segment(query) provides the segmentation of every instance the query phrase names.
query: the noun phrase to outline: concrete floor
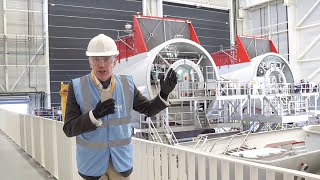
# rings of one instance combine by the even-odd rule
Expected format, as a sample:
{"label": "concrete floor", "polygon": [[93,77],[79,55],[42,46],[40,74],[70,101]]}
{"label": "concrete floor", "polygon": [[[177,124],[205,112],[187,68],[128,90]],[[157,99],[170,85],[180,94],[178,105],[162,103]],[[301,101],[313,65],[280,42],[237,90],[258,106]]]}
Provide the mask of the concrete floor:
{"label": "concrete floor", "polygon": [[3,180],[55,180],[55,178],[50,176],[50,174],[43,168],[39,166],[39,164],[26,153],[7,136],[0,129],[0,179]]}

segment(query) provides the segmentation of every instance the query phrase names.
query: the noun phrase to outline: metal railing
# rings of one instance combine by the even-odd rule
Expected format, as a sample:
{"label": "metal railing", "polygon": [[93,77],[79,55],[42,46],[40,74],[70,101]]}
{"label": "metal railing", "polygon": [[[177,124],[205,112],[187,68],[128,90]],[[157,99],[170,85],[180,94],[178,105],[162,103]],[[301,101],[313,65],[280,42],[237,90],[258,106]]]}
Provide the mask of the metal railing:
{"label": "metal railing", "polygon": [[194,114],[196,113],[192,112],[179,112],[173,113],[175,112],[171,112],[167,114],[171,118],[169,119],[171,123],[175,123],[176,126],[181,126],[181,127],[189,125],[194,125]]}
{"label": "metal railing", "polygon": [[294,84],[288,83],[262,83],[254,81],[247,82],[233,81],[211,81],[207,82],[178,82],[176,87],[170,95],[170,99],[191,98],[197,97],[220,96],[248,95],[289,95],[295,93],[304,93],[302,94],[311,93],[320,93],[320,88],[317,86],[312,86],[312,84],[302,83],[300,88],[297,90]]}
{"label": "metal railing", "polygon": [[[293,84],[289,83],[261,83],[253,81],[249,82],[231,81],[211,81],[209,82],[178,82],[178,83],[173,91],[170,95],[170,99],[190,98],[194,98],[214,96],[224,96],[245,95],[289,95],[298,91],[295,88],[296,88]],[[299,91],[301,93],[306,93],[319,92],[319,87],[314,88],[310,85],[302,85],[302,87]]]}
{"label": "metal railing", "polygon": [[151,137],[154,142],[163,143],[163,142],[160,135],[157,130],[152,121],[150,117],[147,117],[148,127],[149,127],[148,130],[149,130],[148,133]]}
{"label": "metal railing", "polygon": [[[208,136],[206,135],[204,136],[200,136],[200,137],[197,142],[193,149],[197,149],[199,147],[197,146],[201,144],[200,149],[202,149],[202,148],[206,143],[208,139]],[[201,142],[202,140],[202,144]]]}
{"label": "metal railing", "polygon": [[195,117],[196,115],[196,124],[195,125],[199,124],[198,125],[201,129],[202,127],[202,123],[201,123],[203,120],[206,121],[206,119],[203,119],[200,118],[201,113],[203,117],[204,115],[204,118],[205,118],[205,113],[204,112],[200,112],[197,108],[196,112]]}
{"label": "metal railing", "polygon": [[[236,144],[237,142],[235,143],[233,142],[234,138],[238,137],[239,136],[243,136],[244,133],[246,133],[246,135],[237,149],[238,152],[240,149],[245,143],[250,133],[250,131],[243,131],[245,132],[238,133],[231,136],[229,136],[217,138],[211,139],[213,140],[208,139],[208,135],[200,135],[199,139],[198,139],[196,144],[193,149],[195,149],[207,152],[212,152],[217,142],[230,138],[230,139],[226,147],[224,148],[223,153],[224,154],[226,154],[229,149],[230,146]],[[209,150],[207,149],[210,147],[211,147]]]}
{"label": "metal railing", "polygon": [[167,139],[168,139],[170,145],[173,145],[178,143],[178,141],[172,130],[169,125],[168,125],[164,123],[163,128],[164,126],[165,134],[167,135]]}

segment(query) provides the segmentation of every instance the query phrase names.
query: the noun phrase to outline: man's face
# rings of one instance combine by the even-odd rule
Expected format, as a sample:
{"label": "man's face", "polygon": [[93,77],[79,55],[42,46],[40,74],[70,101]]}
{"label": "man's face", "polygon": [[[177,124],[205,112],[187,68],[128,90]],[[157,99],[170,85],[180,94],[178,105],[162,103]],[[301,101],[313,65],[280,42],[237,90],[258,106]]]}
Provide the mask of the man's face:
{"label": "man's face", "polygon": [[90,61],[90,66],[94,74],[97,78],[98,80],[103,82],[107,80],[111,77],[113,73],[113,69],[116,63],[116,57],[114,56],[98,56],[94,57],[90,57],[89,63]]}

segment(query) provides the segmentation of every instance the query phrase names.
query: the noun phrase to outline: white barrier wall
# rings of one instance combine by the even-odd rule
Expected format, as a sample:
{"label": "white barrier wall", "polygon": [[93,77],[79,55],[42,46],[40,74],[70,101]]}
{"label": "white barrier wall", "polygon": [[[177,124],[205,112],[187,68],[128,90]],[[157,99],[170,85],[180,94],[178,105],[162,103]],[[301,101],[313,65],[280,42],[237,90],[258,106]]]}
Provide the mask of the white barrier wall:
{"label": "white barrier wall", "polygon": [[[133,138],[134,150],[134,170],[130,180],[250,180],[294,180],[298,177],[306,178],[304,180],[313,180],[320,179],[320,176],[312,174],[266,165],[239,160],[229,157],[216,155],[195,151],[181,147],[166,145]],[[63,123],[52,120],[34,116],[17,114],[0,109],[0,128],[20,146],[55,177],[60,180],[81,180],[81,177],[77,173],[75,157],[75,138],[67,138],[62,129]]]}
{"label": "white barrier wall", "polygon": [[0,119],[1,117],[0,124],[0,128],[12,139],[20,146],[20,133],[19,131],[20,127],[19,114],[1,109],[0,110]]}
{"label": "white barrier wall", "polygon": [[[18,139],[18,144],[22,149],[30,155],[40,164],[54,176],[60,180],[82,180],[82,178],[78,175],[76,167],[75,150],[75,139],[66,137],[62,129],[63,123],[57,121],[36,116],[26,115],[21,115],[4,110],[0,109],[1,120],[0,121],[0,129],[4,131],[6,134],[16,142],[17,142],[15,139]],[[11,137],[16,137],[14,139]],[[10,118],[10,121],[7,120]]]}

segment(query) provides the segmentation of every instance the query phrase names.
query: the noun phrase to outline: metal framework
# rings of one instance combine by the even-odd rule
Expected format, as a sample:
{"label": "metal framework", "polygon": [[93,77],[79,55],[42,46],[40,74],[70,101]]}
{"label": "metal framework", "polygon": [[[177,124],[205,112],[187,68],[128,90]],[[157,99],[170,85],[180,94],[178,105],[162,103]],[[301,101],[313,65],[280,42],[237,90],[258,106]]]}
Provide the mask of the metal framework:
{"label": "metal framework", "polygon": [[[2,0],[2,8],[0,13],[3,15],[3,32],[0,36],[2,46],[4,47],[1,53],[4,60],[0,65],[0,67],[4,69],[3,80],[4,78],[4,84],[0,84],[0,90],[5,93],[24,91],[44,91],[45,87],[40,87],[37,81],[37,77],[42,75],[39,69],[43,69],[43,73],[48,67],[44,61],[46,40],[45,41],[44,28],[44,18],[45,16],[43,8],[45,6],[43,0],[40,0],[36,2],[32,1],[22,1],[18,3],[20,5],[15,8],[17,9],[12,8],[17,1]],[[22,23],[27,23],[26,26],[17,28],[17,26]],[[22,85],[17,89],[18,83],[23,84],[29,84],[29,86]],[[36,78],[31,77],[31,73],[36,73]],[[36,82],[34,84],[30,81]],[[12,73],[16,71],[16,74]]]}
{"label": "metal framework", "polygon": [[[189,21],[169,18],[162,18],[139,16],[134,16],[134,34],[117,42],[120,49],[120,62],[115,68],[115,73],[132,75],[136,85],[146,97],[153,98],[157,96],[160,90],[160,76],[166,76],[170,67],[177,72],[178,83],[173,91],[169,96],[171,106],[157,116],[149,118],[134,115],[133,119],[138,119],[140,132],[148,134],[148,139],[163,143],[176,144],[176,139],[184,139],[191,134],[200,134],[205,131],[237,129],[255,131],[282,127],[286,124],[309,120],[309,116],[317,117],[317,101],[320,90],[311,88],[310,84],[300,84],[300,90],[295,89],[294,79],[289,64],[283,57],[276,53],[277,51],[271,42],[266,38],[238,37],[237,46],[241,50],[232,56],[242,60],[237,64],[230,64],[217,68],[212,56],[199,43],[192,25]],[[136,51],[132,51],[130,47],[134,47]],[[246,57],[246,61],[244,62],[242,57]]]}
{"label": "metal framework", "polygon": [[[163,131],[162,128],[171,126],[162,125],[158,122],[167,122],[166,125],[170,124],[174,131],[185,130],[192,126],[199,128],[237,128],[252,131],[273,130],[286,127],[288,124],[301,122],[308,123],[317,118],[319,112],[317,103],[320,91],[319,85],[313,87],[308,83],[301,83],[299,88],[292,83],[281,82],[275,83],[268,83],[264,84],[253,82],[244,82],[227,80],[216,80],[208,81],[204,82],[179,82],[170,96],[170,100],[172,103],[172,107],[169,107],[167,111],[163,112],[161,118],[155,118],[153,122],[158,125],[156,129],[148,132],[154,135],[154,131]],[[207,73],[202,74],[205,77],[212,76],[211,71],[202,71]],[[159,70],[158,74],[165,73]],[[139,123],[143,122],[143,118],[141,118]],[[209,66],[204,68],[210,69]],[[277,66],[282,70],[281,66]],[[143,129],[143,126],[139,126]]]}

